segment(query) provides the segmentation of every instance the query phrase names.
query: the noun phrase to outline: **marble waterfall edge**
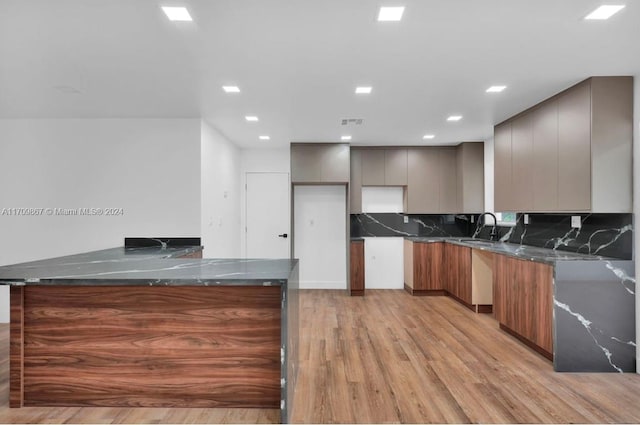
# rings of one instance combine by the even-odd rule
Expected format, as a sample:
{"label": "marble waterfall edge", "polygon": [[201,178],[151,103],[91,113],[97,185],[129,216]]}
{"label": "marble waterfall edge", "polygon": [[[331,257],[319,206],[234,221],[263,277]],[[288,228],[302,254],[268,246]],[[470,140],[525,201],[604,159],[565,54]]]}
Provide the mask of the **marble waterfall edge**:
{"label": "marble waterfall edge", "polygon": [[554,301],[554,370],[562,372],[636,372],[635,292],[634,261],[558,261],[555,268]]}

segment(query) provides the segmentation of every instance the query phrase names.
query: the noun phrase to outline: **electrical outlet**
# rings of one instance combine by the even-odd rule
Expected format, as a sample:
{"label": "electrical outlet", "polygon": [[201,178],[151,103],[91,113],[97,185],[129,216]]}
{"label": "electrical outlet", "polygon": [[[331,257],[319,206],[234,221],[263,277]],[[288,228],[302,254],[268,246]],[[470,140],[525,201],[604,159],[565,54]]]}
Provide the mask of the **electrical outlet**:
{"label": "electrical outlet", "polygon": [[475,216],[471,215],[470,220],[471,224],[475,223],[474,222],[474,217]]}
{"label": "electrical outlet", "polygon": [[581,217],[579,216],[571,216],[571,227],[574,228],[581,228]]}
{"label": "electrical outlet", "polygon": [[529,224],[529,216],[528,214],[524,214],[524,224],[527,225]]}
{"label": "electrical outlet", "polygon": [[404,221],[405,224],[409,223],[409,217],[407,216],[405,216],[403,217]]}

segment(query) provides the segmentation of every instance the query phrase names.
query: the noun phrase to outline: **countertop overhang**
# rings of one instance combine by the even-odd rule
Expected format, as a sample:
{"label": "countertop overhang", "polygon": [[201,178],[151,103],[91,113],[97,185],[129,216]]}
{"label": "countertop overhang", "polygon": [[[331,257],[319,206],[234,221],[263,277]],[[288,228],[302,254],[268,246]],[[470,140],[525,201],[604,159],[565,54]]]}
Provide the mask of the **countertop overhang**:
{"label": "countertop overhang", "polygon": [[200,259],[178,257],[202,250],[202,246],[160,248],[156,247],[134,248],[120,247],[0,267],[0,284],[22,286],[27,285],[89,285],[128,286],[139,285],[152,286],[183,285],[198,286],[221,285],[285,285],[298,262],[294,259]]}

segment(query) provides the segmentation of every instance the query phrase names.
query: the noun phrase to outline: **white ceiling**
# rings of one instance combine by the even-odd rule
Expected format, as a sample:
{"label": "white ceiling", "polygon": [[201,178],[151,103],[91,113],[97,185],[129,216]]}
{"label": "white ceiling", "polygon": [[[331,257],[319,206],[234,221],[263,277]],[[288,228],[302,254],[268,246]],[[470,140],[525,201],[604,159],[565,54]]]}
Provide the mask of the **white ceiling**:
{"label": "white ceiling", "polygon": [[[608,3],[627,3],[627,7],[608,21],[585,21],[581,18],[601,3],[596,0],[397,0],[382,1],[333,0],[0,0],[0,118],[49,117],[203,117],[240,147],[282,147],[293,141],[337,142],[344,133],[353,135],[352,144],[425,144],[421,137],[428,132],[437,135],[430,145],[490,138],[494,124],[591,75],[640,75],[640,3],[636,0],[616,0]],[[186,5],[194,18],[194,23],[169,23],[159,5]],[[400,23],[380,23],[375,20],[380,5],[406,5],[404,17]],[[341,127],[341,118],[364,118],[362,126]],[[487,94],[484,90],[495,83],[509,86],[502,94]],[[355,85],[373,85],[372,95],[354,95]],[[243,90],[240,94],[225,94],[220,86],[235,83]],[[447,123],[446,117],[454,112],[465,116],[459,123]],[[246,114],[258,115],[259,123],[245,122]],[[263,134],[272,136],[268,143],[257,139]]]}

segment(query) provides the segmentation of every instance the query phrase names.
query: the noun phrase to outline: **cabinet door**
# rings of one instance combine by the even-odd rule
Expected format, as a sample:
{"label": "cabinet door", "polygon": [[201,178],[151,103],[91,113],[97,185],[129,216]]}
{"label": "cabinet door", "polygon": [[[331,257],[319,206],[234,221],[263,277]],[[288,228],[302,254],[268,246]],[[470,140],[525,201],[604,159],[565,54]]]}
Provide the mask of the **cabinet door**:
{"label": "cabinet door", "polygon": [[456,151],[455,147],[446,147],[444,148],[440,148],[440,172],[439,205],[439,213],[459,213],[457,190],[457,166]]}
{"label": "cabinet door", "polygon": [[410,148],[408,151],[408,163],[407,212],[413,214],[438,213],[439,209],[440,171],[439,153],[438,148],[424,147],[426,148]]}
{"label": "cabinet door", "polygon": [[533,159],[532,155],[533,151],[533,144],[532,121],[530,114],[526,114],[517,118],[512,121],[512,140],[511,144],[512,150],[512,192],[511,197],[513,202],[512,207],[523,212],[531,211],[533,208]]}
{"label": "cabinet door", "polygon": [[385,149],[385,185],[390,186],[403,186],[407,185],[407,166],[408,168],[407,159],[407,149]]}
{"label": "cabinet door", "polygon": [[414,246],[419,249],[414,250],[414,274],[415,278],[414,282],[420,282],[420,287],[414,289],[433,290],[444,290],[443,273],[444,243],[418,243]]}
{"label": "cabinet door", "polygon": [[494,300],[493,309],[496,320],[548,353],[553,353],[552,334],[552,317],[553,311],[552,288],[553,271],[552,266],[536,262],[516,259],[501,255],[494,255]]}
{"label": "cabinet door", "polygon": [[558,207],[558,100],[554,99],[542,105],[532,113],[533,129],[533,211],[556,211]]}
{"label": "cabinet door", "polygon": [[457,162],[456,166],[457,170],[457,198],[458,196],[457,209],[457,213],[480,213],[484,211],[484,143],[472,142],[466,142],[459,145],[456,149]]}
{"label": "cabinet door", "polygon": [[385,151],[382,149],[366,149],[361,151],[362,171],[362,186],[385,186]]}
{"label": "cabinet door", "polygon": [[361,158],[361,150],[352,150],[350,154],[350,181],[349,185],[350,203],[350,214],[358,214],[362,212],[362,181]]}
{"label": "cabinet door", "polygon": [[322,145],[321,164],[321,181],[328,183],[345,183],[349,181],[350,173],[350,149],[348,144],[337,144],[333,145]]}
{"label": "cabinet door", "polygon": [[318,145],[308,145],[296,144],[291,146],[290,152],[291,156],[291,178],[293,183],[317,183],[321,181],[321,173],[322,147]]}
{"label": "cabinet door", "polygon": [[364,295],[364,241],[352,241],[350,244],[350,291],[351,295]]}
{"label": "cabinet door", "polygon": [[569,211],[590,210],[591,206],[591,100],[590,81],[586,81],[561,95],[558,99],[558,143],[559,147],[558,164],[558,206],[560,211]]}
{"label": "cabinet door", "polygon": [[512,154],[511,143],[511,122],[494,127],[494,195],[495,211],[501,212],[506,211],[515,211],[512,206],[512,165],[511,158]]}
{"label": "cabinet door", "polygon": [[414,242],[404,239],[404,252],[403,250],[404,257],[404,285],[410,288],[414,288]]}
{"label": "cabinet door", "polygon": [[472,298],[471,265],[471,248],[459,246],[451,244],[446,244],[445,249],[446,274],[445,279],[446,279],[445,288],[451,295],[469,305],[471,305]]}

